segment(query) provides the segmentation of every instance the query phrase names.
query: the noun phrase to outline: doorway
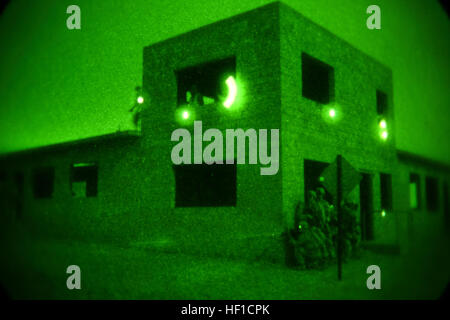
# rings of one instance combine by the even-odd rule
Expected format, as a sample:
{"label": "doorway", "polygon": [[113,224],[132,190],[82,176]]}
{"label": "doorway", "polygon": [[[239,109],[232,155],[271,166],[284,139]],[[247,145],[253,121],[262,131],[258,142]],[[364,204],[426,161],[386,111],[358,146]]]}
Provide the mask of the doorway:
{"label": "doorway", "polygon": [[308,195],[309,191],[317,191],[318,188],[322,188],[325,190],[325,194],[324,198],[331,204],[333,203],[333,197],[324,187],[320,178],[322,173],[329,165],[329,163],[312,160],[304,159],[304,194],[305,206],[309,206],[309,199]]}
{"label": "doorway", "polygon": [[373,175],[368,173],[362,173],[362,179],[360,183],[360,211],[361,233],[361,240],[366,241],[374,239],[374,233],[373,210],[373,185],[372,181]]}

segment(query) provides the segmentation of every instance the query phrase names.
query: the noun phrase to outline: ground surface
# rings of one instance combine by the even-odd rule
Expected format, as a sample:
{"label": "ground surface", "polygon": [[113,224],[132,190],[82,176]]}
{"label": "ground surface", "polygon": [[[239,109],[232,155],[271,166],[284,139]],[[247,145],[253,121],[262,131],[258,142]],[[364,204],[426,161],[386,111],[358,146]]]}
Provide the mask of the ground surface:
{"label": "ground surface", "polygon": [[[432,299],[439,297],[448,281],[449,269],[448,252],[427,249],[423,252],[407,255],[377,254],[367,251],[357,260],[351,260],[343,265],[343,281],[337,281],[337,272],[335,264],[324,270],[298,271],[274,264],[250,263],[180,254],[174,254],[158,252],[152,249],[134,248],[121,248],[116,246],[52,240],[36,240],[16,232],[7,232],[2,234],[1,266],[1,283],[11,298],[68,299],[333,299],[415,299],[419,298]],[[380,266],[382,274],[382,290],[368,290],[366,286],[367,275],[366,268],[373,264]],[[80,266],[82,290],[68,290],[66,286],[66,267],[74,264]]]}

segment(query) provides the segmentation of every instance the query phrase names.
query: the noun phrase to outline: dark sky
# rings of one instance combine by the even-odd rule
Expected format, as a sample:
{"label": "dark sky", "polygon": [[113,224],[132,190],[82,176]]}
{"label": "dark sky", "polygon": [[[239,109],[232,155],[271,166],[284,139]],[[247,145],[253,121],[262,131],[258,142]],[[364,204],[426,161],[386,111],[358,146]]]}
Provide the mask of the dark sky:
{"label": "dark sky", "polygon": [[[39,1],[13,0],[0,17],[0,152],[27,148],[113,132],[122,126],[135,97],[134,88],[142,83],[142,47],[271,2],[263,0],[232,0],[226,1],[192,0],[153,1],[143,0],[76,0],[81,9],[82,30],[70,31],[66,28],[66,8],[73,2],[62,0],[43,0]],[[368,30],[365,24],[367,16],[365,8],[373,2],[360,0],[286,0],[285,3],[389,67],[393,69],[394,103],[396,130],[395,134],[398,148],[450,163],[448,140],[450,130],[448,125],[450,100],[447,89],[450,82],[449,67],[449,20],[438,1],[406,0],[376,0],[381,9],[382,30]]]}

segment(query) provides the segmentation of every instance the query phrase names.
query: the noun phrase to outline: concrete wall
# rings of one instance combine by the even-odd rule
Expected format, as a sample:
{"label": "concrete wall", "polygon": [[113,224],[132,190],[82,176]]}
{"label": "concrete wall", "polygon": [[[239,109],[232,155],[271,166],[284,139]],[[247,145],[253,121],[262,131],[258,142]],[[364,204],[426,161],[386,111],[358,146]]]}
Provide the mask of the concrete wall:
{"label": "concrete wall", "polygon": [[[393,173],[396,163],[395,152],[393,107],[392,98],[392,78],[390,70],[317,25],[311,22],[287,6],[281,5],[280,17],[281,39],[281,71],[283,186],[283,207],[289,224],[292,223],[292,216],[296,203],[304,200],[303,159],[327,162],[333,162],[338,154],[342,154],[353,166],[359,170],[373,174],[374,206],[375,212],[380,209],[379,181],[378,172]],[[334,102],[329,105],[322,105],[316,102],[302,97],[302,51],[333,67],[335,88]],[[380,140],[376,107],[376,89],[384,91],[388,96],[388,112],[387,117],[389,136],[387,141]],[[388,216],[383,221],[375,220],[375,229],[376,237],[382,237],[381,227],[394,217]],[[332,120],[327,113],[330,107],[336,108],[336,117]],[[358,189],[355,194],[358,198]]]}
{"label": "concrete wall", "polygon": [[[210,246],[224,250],[233,245],[232,239],[254,239],[258,244],[259,250],[263,250],[262,239],[282,232],[283,220],[281,206],[281,169],[276,176],[260,176],[260,165],[237,165],[237,203],[236,207],[194,208],[175,208],[175,182],[170,155],[172,148],[176,143],[170,141],[172,131],[183,126],[176,122],[177,96],[177,87],[175,71],[183,68],[229,57],[236,57],[236,76],[238,84],[238,97],[236,103],[228,110],[220,105],[199,107],[196,111],[196,120],[201,120],[203,124],[203,132],[209,128],[219,128],[224,134],[226,129],[280,129],[279,25],[277,5],[272,5],[219,22],[145,48],[144,53],[144,74],[143,79],[144,89],[150,100],[150,105],[143,117],[143,142],[147,157],[155,166],[150,175],[152,182],[148,195],[144,200],[143,206],[149,210],[149,217],[164,217],[154,222],[159,224],[166,236],[176,239],[184,246],[192,246],[194,250],[209,250]],[[244,254],[255,254],[251,250],[243,247]],[[193,126],[184,126],[191,131]]]}

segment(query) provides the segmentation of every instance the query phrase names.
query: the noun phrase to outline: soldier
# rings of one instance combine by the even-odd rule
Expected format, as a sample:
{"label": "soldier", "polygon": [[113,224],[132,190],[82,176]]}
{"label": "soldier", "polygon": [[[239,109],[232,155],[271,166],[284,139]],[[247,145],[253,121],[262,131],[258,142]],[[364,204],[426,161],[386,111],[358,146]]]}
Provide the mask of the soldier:
{"label": "soldier", "polygon": [[350,224],[349,229],[350,229],[349,238],[351,250],[351,256],[356,258],[359,254],[360,229],[357,218],[357,214],[358,206],[356,203],[351,203],[350,206],[350,212],[351,214],[349,224]]}
{"label": "soldier", "polygon": [[142,92],[142,88],[139,86],[138,85],[135,89],[137,97],[135,103],[131,109],[128,111],[132,113],[132,120],[135,127],[135,128],[140,129],[140,123],[142,108],[142,101],[140,101],[141,96]]}
{"label": "soldier", "polygon": [[320,227],[324,229],[326,229],[327,225],[329,205],[328,201],[325,200],[325,190],[322,188],[317,188],[317,201],[319,213],[319,217]]}
{"label": "soldier", "polygon": [[295,209],[294,218],[294,222],[293,227],[287,229],[283,235],[285,243],[286,251],[286,263],[288,267],[297,268],[303,268],[304,266],[302,262],[302,255],[297,252],[297,243],[301,230],[303,221],[302,220],[304,216],[304,209],[303,202],[299,201]]}
{"label": "soldier", "polygon": [[312,190],[311,189],[308,193],[308,205],[305,210],[305,213],[311,217],[311,221],[309,221],[310,226],[311,225],[320,225],[319,212],[319,205],[318,205],[316,192]]}
{"label": "soldier", "polygon": [[189,88],[191,89],[186,92],[186,100],[188,105],[195,106],[203,106],[204,102],[203,100],[203,96],[199,91],[196,84],[194,84]]}
{"label": "soldier", "polygon": [[306,263],[307,255],[305,243],[307,243],[309,225],[307,220],[303,219],[305,216],[303,215],[301,219],[300,218],[299,223],[297,227],[297,237],[295,240],[294,255],[296,260],[297,266],[299,269],[303,269],[307,267]]}
{"label": "soldier", "polygon": [[336,258],[337,240],[337,232],[338,228],[337,219],[337,211],[335,207],[334,206],[330,206],[328,217],[329,221],[328,224],[328,228],[329,234],[328,234],[330,253],[331,251],[331,256],[333,259]]}
{"label": "soldier", "polygon": [[357,208],[357,204],[353,203],[347,198],[344,202],[342,209],[343,226],[344,254],[345,258],[352,256],[357,256],[358,252],[359,243],[360,231],[357,220],[356,214]]}
{"label": "soldier", "polygon": [[332,218],[333,220],[334,209],[325,198],[325,190],[319,187],[317,190],[318,198],[318,205],[320,212],[320,220],[321,224],[320,227],[323,234],[323,240],[325,244],[326,252],[326,256],[327,260],[334,259],[336,255],[335,252],[335,247],[333,241],[333,235],[334,235],[333,231]]}
{"label": "soldier", "polygon": [[316,192],[312,190],[308,192],[308,206],[303,210],[297,207],[298,221],[298,236],[295,247],[295,255],[298,262],[299,266],[310,269],[324,267],[327,255],[326,242],[326,238],[320,227],[320,211],[317,199]]}
{"label": "soldier", "polygon": [[323,268],[326,264],[326,252],[324,249],[323,233],[317,227],[309,225],[307,221],[302,221],[301,228],[301,232],[298,240],[298,244],[296,248],[296,255],[301,263],[308,269],[314,269]]}
{"label": "soldier", "polygon": [[295,237],[297,240],[300,230],[299,228],[300,224],[300,220],[303,218],[304,214],[304,206],[302,202],[300,201],[299,201],[295,209],[294,218],[294,227]]}

